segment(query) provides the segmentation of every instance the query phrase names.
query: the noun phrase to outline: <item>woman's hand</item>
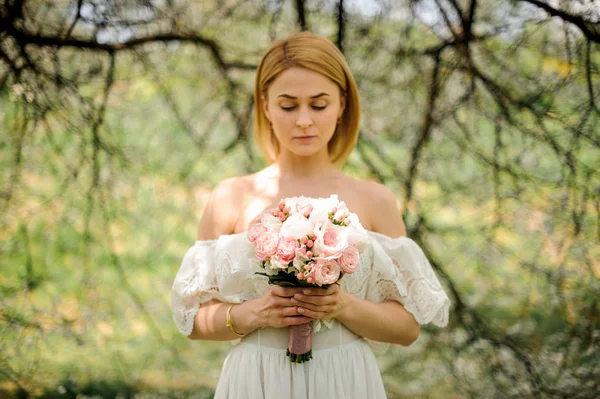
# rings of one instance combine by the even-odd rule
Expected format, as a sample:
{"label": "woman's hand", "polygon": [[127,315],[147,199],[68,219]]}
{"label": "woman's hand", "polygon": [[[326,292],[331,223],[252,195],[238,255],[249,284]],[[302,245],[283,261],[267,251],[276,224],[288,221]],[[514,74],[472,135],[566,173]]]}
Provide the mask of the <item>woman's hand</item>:
{"label": "woman's hand", "polygon": [[298,306],[292,303],[292,299],[294,295],[302,291],[302,288],[292,287],[284,287],[273,285],[269,289],[265,296],[256,300],[254,311],[258,320],[258,324],[262,327],[284,327],[302,324],[312,321],[309,316],[298,313]]}
{"label": "woman's hand", "polygon": [[332,319],[336,318],[341,314],[345,307],[344,294],[341,290],[339,284],[332,284],[326,289],[315,287],[299,289],[291,300],[291,304],[298,307],[298,314],[306,316],[312,319]]}

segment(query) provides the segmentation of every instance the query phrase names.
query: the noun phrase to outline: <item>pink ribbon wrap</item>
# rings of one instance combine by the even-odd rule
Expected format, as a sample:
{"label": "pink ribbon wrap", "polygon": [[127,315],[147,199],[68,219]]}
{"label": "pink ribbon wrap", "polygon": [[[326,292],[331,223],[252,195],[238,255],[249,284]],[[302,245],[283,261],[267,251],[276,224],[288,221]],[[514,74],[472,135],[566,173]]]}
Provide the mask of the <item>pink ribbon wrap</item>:
{"label": "pink ribbon wrap", "polygon": [[303,324],[290,326],[289,331],[288,352],[292,362],[301,363],[310,360],[312,357],[312,323],[308,322]]}

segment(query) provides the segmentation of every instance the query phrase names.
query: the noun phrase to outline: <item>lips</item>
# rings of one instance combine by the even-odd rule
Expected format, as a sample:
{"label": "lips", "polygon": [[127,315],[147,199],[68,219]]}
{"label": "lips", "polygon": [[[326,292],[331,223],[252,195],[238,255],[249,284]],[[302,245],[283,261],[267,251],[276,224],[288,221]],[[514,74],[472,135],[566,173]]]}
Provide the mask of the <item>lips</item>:
{"label": "lips", "polygon": [[295,137],[294,138],[294,139],[303,140],[307,140],[317,137],[315,136],[297,136]]}

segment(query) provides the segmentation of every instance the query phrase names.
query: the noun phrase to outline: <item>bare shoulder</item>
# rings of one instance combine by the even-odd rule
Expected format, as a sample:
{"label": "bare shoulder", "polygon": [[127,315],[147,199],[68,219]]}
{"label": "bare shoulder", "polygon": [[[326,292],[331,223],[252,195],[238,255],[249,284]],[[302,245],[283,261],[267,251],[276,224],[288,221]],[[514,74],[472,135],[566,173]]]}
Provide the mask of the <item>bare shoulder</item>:
{"label": "bare shoulder", "polygon": [[250,189],[251,185],[250,180],[248,176],[239,176],[226,179],[218,183],[213,190],[205,207],[199,226],[197,236],[199,240],[204,240],[215,239],[222,235],[231,234],[234,232],[236,222],[243,206],[244,193]]}
{"label": "bare shoulder", "polygon": [[379,182],[362,180],[357,186],[360,187],[361,196],[367,204],[366,207],[369,211],[372,230],[389,236],[394,238],[406,235],[406,229],[400,212],[398,206],[398,199],[394,193],[388,188]]}

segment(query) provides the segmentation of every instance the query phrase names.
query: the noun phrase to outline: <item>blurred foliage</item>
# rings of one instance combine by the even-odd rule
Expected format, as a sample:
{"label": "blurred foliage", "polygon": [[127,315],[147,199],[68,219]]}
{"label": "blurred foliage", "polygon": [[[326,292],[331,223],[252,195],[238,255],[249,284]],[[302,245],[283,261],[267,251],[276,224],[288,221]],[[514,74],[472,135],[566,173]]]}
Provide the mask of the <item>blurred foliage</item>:
{"label": "blurred foliage", "polygon": [[448,328],[424,327],[421,338],[409,348],[396,348],[378,357],[389,397],[531,397],[592,398],[600,389],[600,176],[600,68],[600,6],[592,0],[561,2],[526,0],[283,1],[93,0],[68,1],[2,0],[0,12],[0,397],[211,397],[229,343],[190,342],[179,335],[170,318],[170,287],[185,250],[194,242],[197,224],[211,187],[224,178],[257,170],[265,165],[250,139],[254,69],[269,42],[294,30],[309,29],[332,39],[345,53],[359,85],[363,109],[360,142],[344,169],[353,176],[381,181],[397,193],[410,236],[422,245],[454,302]]}

